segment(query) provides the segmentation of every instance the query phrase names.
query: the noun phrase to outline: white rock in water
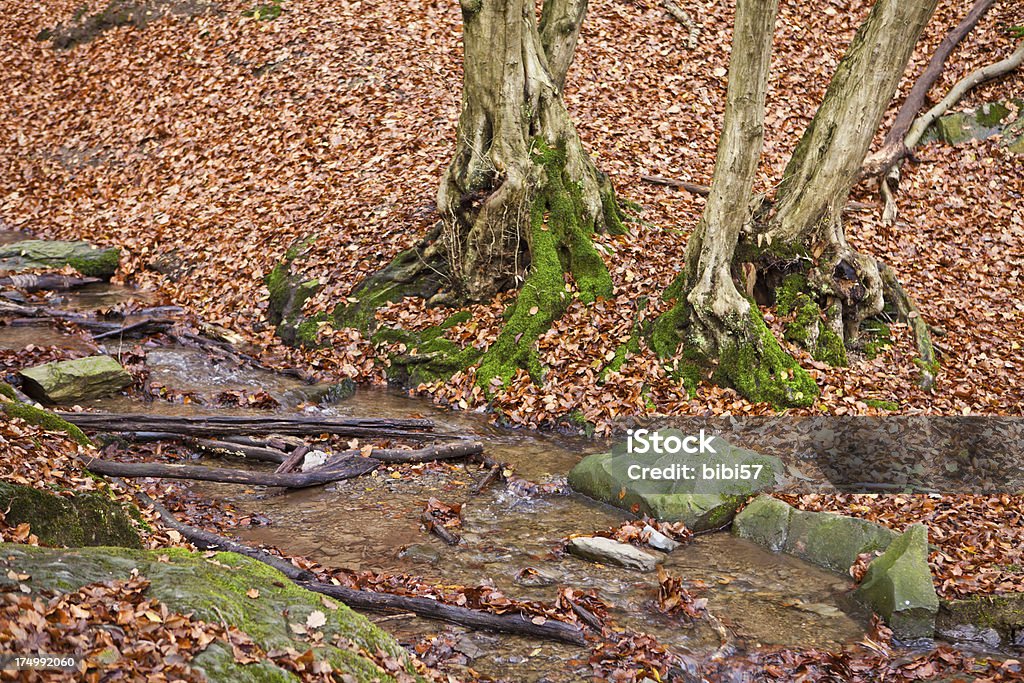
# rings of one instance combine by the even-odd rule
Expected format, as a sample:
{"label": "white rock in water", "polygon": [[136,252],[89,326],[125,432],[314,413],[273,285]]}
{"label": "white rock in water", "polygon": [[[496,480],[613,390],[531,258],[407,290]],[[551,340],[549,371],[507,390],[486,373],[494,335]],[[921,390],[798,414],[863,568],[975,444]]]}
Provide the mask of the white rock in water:
{"label": "white rock in water", "polygon": [[648,537],[647,544],[654,548],[666,552],[671,552],[680,546],[681,544],[658,531],[650,525],[646,525],[644,531],[648,533]]}
{"label": "white rock in water", "polygon": [[327,461],[329,454],[323,451],[317,450],[309,451],[305,456],[301,468],[301,472],[306,472],[321,466]]}
{"label": "white rock in water", "polygon": [[643,571],[653,571],[664,557],[659,557],[628,544],[621,543],[605,537],[576,537],[569,540],[568,551],[572,554],[582,558],[597,562],[616,565]]}

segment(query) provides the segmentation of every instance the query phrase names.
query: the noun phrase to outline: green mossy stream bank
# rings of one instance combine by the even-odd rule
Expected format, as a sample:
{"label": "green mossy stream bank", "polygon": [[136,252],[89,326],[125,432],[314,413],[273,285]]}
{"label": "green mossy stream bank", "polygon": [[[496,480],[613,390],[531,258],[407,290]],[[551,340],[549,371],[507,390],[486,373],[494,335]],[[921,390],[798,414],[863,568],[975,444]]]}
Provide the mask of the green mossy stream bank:
{"label": "green mossy stream bank", "polygon": [[[313,645],[291,631],[289,624],[304,624],[309,614],[318,609],[326,616],[322,642],[313,648],[316,659],[329,661],[337,671],[362,683],[395,681],[366,652],[400,660],[413,678],[421,682],[406,652],[391,636],[345,606],[294,585],[279,572],[259,562],[233,553],[218,553],[207,556],[177,548],[148,551],[104,547],[59,549],[0,543],[0,576],[12,569],[32,576],[24,582],[33,592],[45,589],[66,592],[75,590],[88,583],[130,579],[133,570],[150,581],[146,596],[160,600],[171,610],[214,623],[224,621],[247,633],[264,651],[291,647],[303,653]],[[214,643],[193,659],[192,666],[202,671],[209,680],[236,683],[298,680],[294,675],[267,660],[245,665],[236,663],[227,644]],[[250,588],[260,591],[257,599],[246,596]]]}

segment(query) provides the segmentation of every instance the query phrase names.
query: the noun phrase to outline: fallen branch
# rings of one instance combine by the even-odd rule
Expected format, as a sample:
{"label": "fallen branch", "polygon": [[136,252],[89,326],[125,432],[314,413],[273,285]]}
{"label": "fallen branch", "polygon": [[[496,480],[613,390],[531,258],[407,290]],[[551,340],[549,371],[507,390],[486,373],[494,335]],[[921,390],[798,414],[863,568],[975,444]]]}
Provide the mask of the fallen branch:
{"label": "fallen branch", "polygon": [[472,491],[473,495],[477,495],[483,490],[499,476],[501,471],[500,465],[495,464],[489,469],[487,474],[478,482]]}
{"label": "fallen branch", "polygon": [[662,5],[671,17],[683,25],[689,32],[687,43],[687,49],[694,50],[698,45],[700,27],[692,18],[689,13],[684,10],[671,0],[662,0]]}
{"label": "fallen branch", "polygon": [[429,510],[425,510],[421,516],[421,520],[424,524],[428,532],[436,535],[449,546],[456,546],[461,542],[461,538],[456,534],[447,529]]}
{"label": "fallen branch", "polygon": [[7,277],[0,277],[0,287],[13,287],[27,292],[48,291],[64,291],[79,288],[91,284],[101,282],[101,279],[93,277],[80,278],[56,274],[17,274]]}
{"label": "fallen branch", "polygon": [[303,445],[293,450],[291,454],[286,457],[275,471],[276,474],[282,474],[289,473],[300,467],[304,460],[306,455],[310,450],[309,446]]}
{"label": "fallen branch", "polygon": [[175,324],[174,320],[163,318],[150,318],[127,325],[124,325],[93,335],[93,340],[99,340],[111,337],[120,337],[143,336],[165,331]]}
{"label": "fallen branch", "polygon": [[[184,438],[184,443],[197,449],[219,455],[232,455],[263,462],[282,463],[289,456],[283,451],[278,449],[255,445],[249,445],[232,442],[200,438]],[[164,439],[168,436],[172,438],[182,438],[178,435],[170,434],[164,434]]]}
{"label": "fallen branch", "polygon": [[885,301],[893,306],[900,320],[906,322],[912,331],[918,353],[917,364],[921,374],[919,381],[920,386],[929,391],[934,385],[936,373],[939,365],[936,358],[928,327],[915,305],[900,283],[894,271],[886,264],[878,261],[879,270],[883,283],[883,296]]}
{"label": "fallen branch", "polygon": [[650,184],[673,187],[683,189],[690,193],[705,196],[710,195],[710,188],[709,186],[658,176],[642,176],[641,180]]}
{"label": "fallen branch", "polygon": [[285,559],[259,549],[253,548],[218,535],[180,522],[161,504],[140,490],[134,488],[134,494],[145,506],[151,506],[159,515],[165,525],[177,531],[197,547],[204,550],[214,550],[234,552],[260,561],[278,570],[294,581],[311,581],[316,578],[311,572],[297,568]]}
{"label": "fallen branch", "polygon": [[914,84],[900,108],[894,121],[883,142],[882,150],[867,159],[861,172],[861,177],[870,177],[888,174],[892,166],[909,155],[910,149],[904,141],[919,112],[925,105],[928,93],[942,74],[947,60],[955,49],[972,30],[993,5],[996,0],[977,0],[960,23],[946,35],[935,51],[921,75]]}
{"label": "fallen branch", "polygon": [[554,620],[529,619],[520,614],[496,614],[447,605],[429,598],[411,597],[357,590],[323,583],[298,581],[298,585],[312,591],[333,597],[353,608],[377,611],[386,610],[395,610],[414,613],[422,617],[445,621],[472,628],[545,638],[577,645],[585,645],[584,635],[580,629],[570,624]]}
{"label": "fallen branch", "polygon": [[350,436],[371,436],[381,438],[406,438],[418,440],[461,437],[450,435],[438,435],[411,430],[431,430],[434,425],[430,420],[418,419],[304,417],[279,415],[275,416],[202,415],[192,416],[175,416],[144,414],[128,414],[93,412],[58,412],[59,416],[83,429],[116,432],[161,432],[203,437],[207,436],[263,434],[317,435],[326,433]]}
{"label": "fallen branch", "polygon": [[146,477],[184,479],[256,486],[268,486],[290,488],[305,488],[356,477],[376,469],[380,463],[376,460],[365,458],[354,458],[336,462],[331,467],[322,467],[308,472],[280,474],[236,469],[156,463],[125,463],[92,458],[83,461],[88,470],[100,475],[134,478]]}
{"label": "fallen branch", "polygon": [[[368,453],[368,457],[387,463],[416,463],[455,459],[476,455],[483,452],[483,443],[466,441],[412,450],[392,449],[374,449]],[[353,453],[351,450],[344,453]]]}
{"label": "fallen branch", "polygon": [[520,614],[496,614],[443,604],[432,599],[402,596],[353,589],[317,582],[311,573],[296,567],[286,560],[262,550],[252,548],[220,536],[177,521],[170,512],[143,492],[135,490],[135,495],[158,512],[165,523],[200,548],[232,551],[250,557],[275,568],[302,588],[335,598],[352,608],[374,611],[389,611],[410,612],[422,617],[444,621],[471,628],[539,637],[583,646],[586,642],[582,631],[571,624],[549,619],[536,623]]}

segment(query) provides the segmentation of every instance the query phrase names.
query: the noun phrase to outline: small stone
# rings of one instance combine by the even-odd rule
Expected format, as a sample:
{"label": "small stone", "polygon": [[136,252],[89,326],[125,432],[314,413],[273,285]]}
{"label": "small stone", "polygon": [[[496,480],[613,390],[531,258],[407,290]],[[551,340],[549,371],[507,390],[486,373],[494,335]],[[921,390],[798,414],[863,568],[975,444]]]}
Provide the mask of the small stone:
{"label": "small stone", "polygon": [[654,571],[656,567],[663,559],[629,544],[622,543],[603,537],[576,537],[569,540],[568,551],[573,555],[596,562],[615,565],[647,572]]}
{"label": "small stone", "polygon": [[305,454],[301,468],[301,472],[306,472],[321,466],[327,461],[329,454],[320,450],[313,450]]}
{"label": "small stone", "polygon": [[650,525],[645,525],[644,532],[648,535],[647,544],[656,549],[664,552],[669,553],[678,548],[681,544],[665,535],[660,532]]}

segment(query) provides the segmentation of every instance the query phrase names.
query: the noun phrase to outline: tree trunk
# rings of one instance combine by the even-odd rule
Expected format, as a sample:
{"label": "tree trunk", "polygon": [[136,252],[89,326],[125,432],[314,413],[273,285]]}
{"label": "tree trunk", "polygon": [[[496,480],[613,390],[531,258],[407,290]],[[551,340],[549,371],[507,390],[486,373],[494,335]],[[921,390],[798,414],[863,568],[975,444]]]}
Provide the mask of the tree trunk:
{"label": "tree trunk", "polygon": [[795,263],[803,267],[810,260],[808,275],[810,293],[825,313],[828,331],[846,341],[855,340],[860,321],[883,311],[883,283],[875,260],[852,249],[847,243],[842,222],[842,212],[879,124],[892,98],[919,37],[936,6],[938,0],[877,0],[867,20],[860,28],[833,77],[823,101],[788,164],[778,190],[773,214],[762,231],[750,237],[761,247],[767,244],[772,257],[757,266],[791,270]]}
{"label": "tree trunk", "polygon": [[781,405],[798,405],[812,402],[817,392],[813,381],[782,349],[767,329],[756,306],[736,288],[733,270],[734,256],[741,231],[753,221],[760,208],[751,194],[763,144],[764,107],[778,0],[739,0],[737,4],[722,135],[719,141],[713,181],[703,215],[688,243],[686,268],[673,286],[678,303],[658,320],[652,341],[661,355],[674,353],[681,339],[686,345],[688,359],[718,358],[717,380],[732,385],[751,399]]}

